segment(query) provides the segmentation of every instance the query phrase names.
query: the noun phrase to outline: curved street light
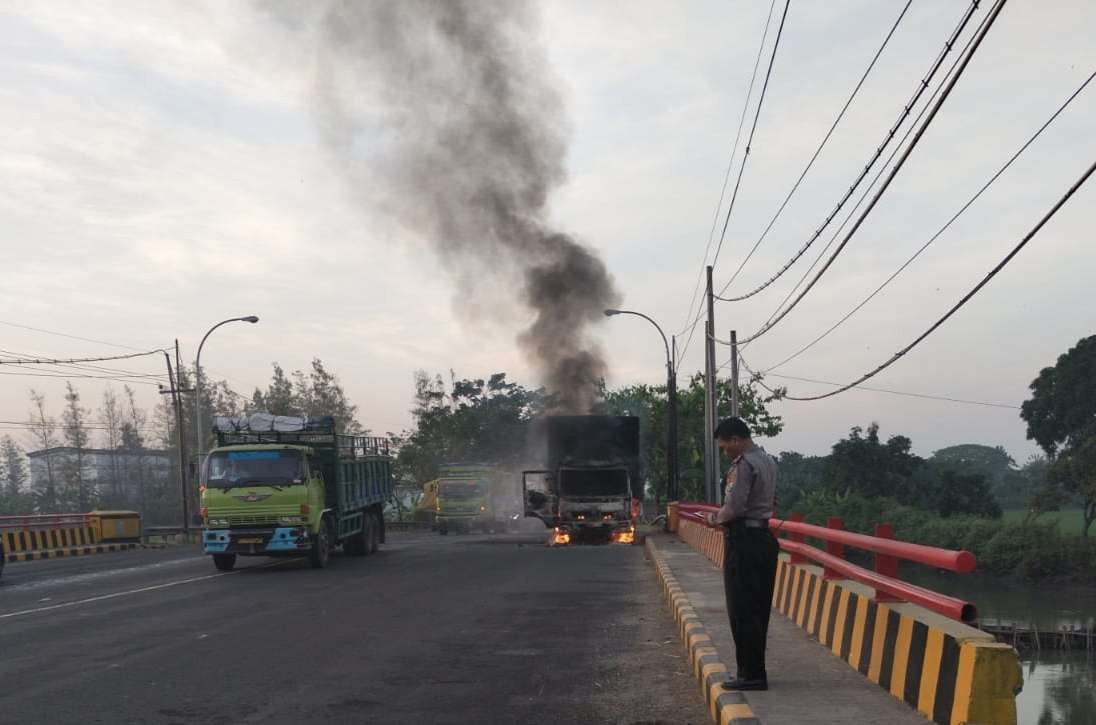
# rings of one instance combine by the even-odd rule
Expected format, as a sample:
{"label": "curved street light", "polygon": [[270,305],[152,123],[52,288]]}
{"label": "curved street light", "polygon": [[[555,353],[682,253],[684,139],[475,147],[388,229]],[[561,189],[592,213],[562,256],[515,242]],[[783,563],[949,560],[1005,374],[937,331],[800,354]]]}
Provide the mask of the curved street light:
{"label": "curved street light", "polygon": [[667,337],[656,321],[647,315],[638,311],[614,309],[607,309],[603,311],[606,317],[619,315],[632,315],[640,317],[651,323],[659,333],[664,344],[666,359],[668,408],[667,443],[667,470],[668,474],[667,489],[668,500],[675,500],[678,496],[678,486],[679,482],[677,458],[678,436],[678,406],[676,384],[676,372],[675,363]]}
{"label": "curved street light", "polygon": [[246,322],[254,324],[260,320],[256,315],[230,318],[213,325],[204,335],[199,345],[197,352],[195,366],[196,424],[195,422],[197,443],[196,448],[199,467],[201,463],[203,450],[202,421],[201,409],[202,405],[202,393],[200,360],[202,349],[206,340],[215,329],[232,322]]}

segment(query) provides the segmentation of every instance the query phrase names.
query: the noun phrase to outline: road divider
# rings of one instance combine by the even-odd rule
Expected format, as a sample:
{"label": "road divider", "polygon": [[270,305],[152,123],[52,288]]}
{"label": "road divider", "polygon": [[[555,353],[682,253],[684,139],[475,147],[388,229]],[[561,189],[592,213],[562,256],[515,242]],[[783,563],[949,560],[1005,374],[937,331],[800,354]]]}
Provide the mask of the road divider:
{"label": "road divider", "polygon": [[754,714],[743,693],[722,690],[721,685],[728,677],[728,671],[685,592],[674,576],[671,569],[658,550],[654,537],[648,537],[645,542],[645,551],[648,559],[652,563],[671,608],[679,635],[690,659],[690,666],[700,686],[713,722],[719,725],[759,725],[760,721]]}
{"label": "road divider", "polygon": [[6,562],[29,561],[105,553],[140,548],[139,541],[128,540],[132,530],[139,539],[140,525],[138,514],[128,512],[93,512],[89,514],[73,514],[10,516],[0,517],[0,551]]}

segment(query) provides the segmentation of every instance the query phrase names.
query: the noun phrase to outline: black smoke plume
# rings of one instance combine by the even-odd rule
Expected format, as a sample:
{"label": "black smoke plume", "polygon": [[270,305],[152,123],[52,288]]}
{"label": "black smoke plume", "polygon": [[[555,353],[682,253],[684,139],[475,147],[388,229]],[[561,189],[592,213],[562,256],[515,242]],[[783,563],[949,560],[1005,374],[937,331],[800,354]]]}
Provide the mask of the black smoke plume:
{"label": "black smoke plume", "polygon": [[589,337],[589,327],[602,318],[602,310],[619,302],[612,280],[598,254],[547,222],[549,196],[565,179],[566,126],[561,101],[551,82],[543,51],[536,37],[537,19],[529,2],[470,0],[348,0],[282,5],[278,14],[314,37],[316,49],[316,113],[323,141],[351,182],[351,192],[369,197],[413,232],[429,241],[456,282],[458,304],[464,314],[505,322],[513,319],[515,306],[524,305],[534,320],[517,338],[564,412],[587,413],[597,397],[597,381],[607,373],[602,351]]}

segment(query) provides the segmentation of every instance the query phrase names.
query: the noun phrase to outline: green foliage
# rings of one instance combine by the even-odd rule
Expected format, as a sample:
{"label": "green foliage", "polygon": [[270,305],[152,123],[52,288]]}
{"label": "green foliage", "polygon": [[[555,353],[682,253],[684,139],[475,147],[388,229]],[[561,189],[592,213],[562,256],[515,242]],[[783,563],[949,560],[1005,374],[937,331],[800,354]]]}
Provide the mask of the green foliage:
{"label": "green foliage", "polygon": [[439,466],[447,462],[479,462],[503,465],[525,462],[530,421],[545,411],[548,400],[543,390],[531,390],[507,381],[505,373],[497,373],[486,379],[455,380],[447,393],[439,375],[432,378],[423,371],[415,373],[416,395],[414,413],[416,428],[406,433],[400,441],[395,471],[399,481],[410,484],[420,484],[436,477]]}
{"label": "green foliage", "polygon": [[1083,339],[1059,358],[1053,367],[1044,368],[1030,386],[1033,396],[1022,404],[1021,416],[1028,424],[1028,439],[1034,439],[1052,460],[1047,475],[1048,494],[1056,488],[1081,500],[1084,519],[1083,535],[1087,536],[1090,526],[1096,518],[1096,335]]}
{"label": "green foliage", "polygon": [[[668,476],[666,469],[666,428],[667,393],[665,386],[636,385],[604,392],[604,404],[599,412],[637,415],[641,421],[641,443],[642,467],[647,473],[648,489],[657,502],[665,500]],[[681,498],[688,501],[702,498],[704,470],[704,398],[703,375],[697,372],[688,380],[688,385],[678,390],[678,457]],[[776,397],[764,393],[752,380],[739,385],[739,408],[741,417],[749,424],[755,436],[759,438],[775,436],[783,429],[781,417],[769,413],[766,405]],[[731,409],[732,391],[730,380],[717,380],[717,404],[720,411],[726,412]]]}
{"label": "green foliage", "polygon": [[[296,369],[289,378],[278,363],[274,361],[272,379],[266,390],[256,389],[246,409],[251,412],[266,412],[276,415],[309,417],[333,416],[337,431],[350,434],[361,434],[365,432],[356,420],[357,408],[347,397],[337,376],[328,370],[319,358],[313,358],[308,374]],[[213,400],[213,413],[224,415],[233,415],[230,409],[235,404],[229,402],[232,396],[225,396],[226,400]]]}
{"label": "green foliage", "polygon": [[823,477],[823,486],[832,491],[879,497],[898,497],[906,494],[906,483],[921,462],[919,458],[910,453],[912,443],[907,436],[891,436],[885,444],[880,441],[878,423],[871,423],[866,431],[858,426],[852,428],[848,437],[835,444],[824,468]]}
{"label": "green foliage", "polygon": [[1083,580],[1096,576],[1096,542],[1077,536],[1062,534],[1053,523],[1025,523],[1014,516],[1002,520],[968,515],[942,516],[886,498],[872,498],[857,494],[844,495],[825,490],[815,490],[804,495],[797,510],[811,523],[825,525],[829,516],[841,517],[846,529],[863,533],[873,533],[875,523],[886,522],[893,524],[898,539],[941,548],[969,550],[977,556],[979,570],[1000,576],[1017,576],[1033,580],[1051,577],[1067,577]]}

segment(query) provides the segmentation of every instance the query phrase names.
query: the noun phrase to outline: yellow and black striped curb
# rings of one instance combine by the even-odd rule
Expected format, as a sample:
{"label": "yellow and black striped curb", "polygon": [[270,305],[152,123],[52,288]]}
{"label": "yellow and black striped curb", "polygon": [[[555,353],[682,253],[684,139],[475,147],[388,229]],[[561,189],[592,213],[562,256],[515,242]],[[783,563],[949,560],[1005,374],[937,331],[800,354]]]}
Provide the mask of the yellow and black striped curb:
{"label": "yellow and black striped curb", "polygon": [[6,562],[14,562],[61,558],[121,551],[142,548],[142,544],[134,543],[120,543],[116,544],[95,544],[87,546],[60,547],[52,549],[6,553]]}
{"label": "yellow and black striped curb", "polygon": [[98,541],[95,530],[90,525],[58,528],[28,528],[2,532],[0,542],[4,551],[10,554],[18,552],[35,552],[76,547],[86,547],[96,545]]}
{"label": "yellow and black striped curb", "polygon": [[827,580],[818,566],[792,564],[786,555],[780,555],[772,605],[838,657],[901,700],[938,724],[988,723],[1014,725],[1017,721],[1015,699],[1023,680],[1017,651],[1012,647],[997,643],[991,635],[910,604],[886,604],[875,601],[869,590],[846,581]]}
{"label": "yellow and black striped curb", "polygon": [[679,537],[699,552],[703,554],[718,568],[722,569],[724,562],[724,538],[722,528],[718,529],[709,527],[687,520],[679,520],[677,533]]}
{"label": "yellow and black striped curb", "polygon": [[657,548],[653,538],[648,538],[645,543],[646,555],[653,564],[671,607],[680,637],[689,655],[693,671],[701,687],[713,721],[719,725],[760,725],[760,721],[754,714],[744,695],[739,692],[722,691],[721,685],[728,677],[727,669],[721,661],[714,645],[685,593]]}

